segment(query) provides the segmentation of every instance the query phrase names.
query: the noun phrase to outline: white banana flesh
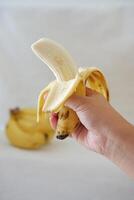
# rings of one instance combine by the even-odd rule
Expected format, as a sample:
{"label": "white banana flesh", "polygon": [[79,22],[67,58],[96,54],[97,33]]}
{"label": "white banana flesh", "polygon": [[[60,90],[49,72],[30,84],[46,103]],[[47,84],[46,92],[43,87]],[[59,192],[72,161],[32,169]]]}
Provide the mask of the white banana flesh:
{"label": "white banana flesh", "polygon": [[77,72],[77,68],[75,63],[69,53],[59,44],[51,40],[46,38],[43,38],[36,42],[32,45],[32,49],[35,54],[46,64],[49,66],[49,67],[53,72],[57,80],[65,81],[68,80],[75,78],[75,76]]}
{"label": "white banana flesh", "polygon": [[[54,74],[56,78],[56,80],[50,83],[46,88],[42,90],[39,96],[38,105],[38,114],[37,118],[39,122],[39,117],[42,112],[43,107],[44,112],[57,112],[59,117],[56,129],[56,134],[58,139],[63,139],[73,132],[79,124],[79,119],[74,111],[64,106],[65,101],[74,93],[84,96],[86,95],[86,87],[93,89],[103,94],[106,99],[109,100],[109,93],[107,83],[103,74],[99,69],[95,67],[85,68],[77,68],[75,63],[72,58],[69,54],[62,46],[55,42],[46,38],[43,38],[33,44],[32,47],[33,52],[47,65]],[[47,97],[44,102],[44,97],[47,93]]]}

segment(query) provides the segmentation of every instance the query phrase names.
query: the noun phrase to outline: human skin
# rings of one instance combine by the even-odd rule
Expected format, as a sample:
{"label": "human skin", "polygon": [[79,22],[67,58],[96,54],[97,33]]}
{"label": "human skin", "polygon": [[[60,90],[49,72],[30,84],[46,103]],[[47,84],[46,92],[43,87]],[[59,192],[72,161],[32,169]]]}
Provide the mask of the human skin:
{"label": "human skin", "polygon": [[[117,165],[130,176],[134,178],[134,126],[122,117],[107,101],[102,95],[90,89],[86,89],[86,96],[79,96],[74,94],[66,101],[65,105],[74,110],[77,114],[81,123],[79,126],[71,135],[76,141],[83,145],[90,150],[94,151],[105,156]],[[52,127],[56,128],[58,118],[58,114],[52,113],[50,119]]]}

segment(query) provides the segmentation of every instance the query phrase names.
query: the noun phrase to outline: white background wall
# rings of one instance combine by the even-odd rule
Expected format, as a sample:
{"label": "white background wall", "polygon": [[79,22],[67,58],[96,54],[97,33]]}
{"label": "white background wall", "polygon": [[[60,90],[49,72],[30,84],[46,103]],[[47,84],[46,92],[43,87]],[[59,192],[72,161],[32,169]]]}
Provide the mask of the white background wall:
{"label": "white background wall", "polygon": [[[134,6],[132,1],[111,1],[93,1],[95,2],[80,0],[79,4],[74,1],[62,1],[16,1],[4,1],[0,1],[0,126],[6,123],[8,115],[8,109],[15,106],[36,106],[38,95],[41,89],[55,78],[50,71],[32,52],[30,48],[32,43],[42,37],[47,37],[56,40],[65,46],[73,56],[79,66],[100,66],[108,79],[111,97],[111,102],[129,121],[133,123],[134,117],[134,23]],[[134,193],[133,182],[109,161],[95,153],[88,151],[73,140],[69,139],[61,142],[56,140],[52,145],[43,148],[37,151],[25,151],[11,147],[0,131],[0,200],[35,200],[39,199],[52,200],[66,200],[82,199],[87,200],[91,199],[98,200],[103,200],[107,199],[112,200],[134,200]]]}
{"label": "white background wall", "polygon": [[105,3],[105,5],[108,4],[123,4],[134,3],[133,0],[127,0],[129,1],[123,0],[111,0],[113,1],[109,0],[93,0],[95,1],[91,0],[37,0],[39,1],[35,0],[22,0],[24,1],[18,0],[1,0],[0,3],[4,5],[4,4],[8,5],[23,4],[31,4],[29,5],[38,4],[43,4],[56,5],[60,5],[62,4],[67,5],[76,4],[74,5],[82,4],[80,5],[84,4],[83,5],[100,4]]}
{"label": "white background wall", "polygon": [[93,1],[77,1],[79,4],[74,1],[40,1],[17,1],[13,0],[11,5],[11,1],[0,1],[0,69],[0,105],[2,105],[0,109],[0,115],[1,123],[6,122],[8,114],[8,109],[17,105],[24,106],[36,106],[37,98],[40,90],[54,78],[53,74],[49,70],[32,52],[30,48],[32,43],[42,37],[46,37],[54,39],[64,45],[70,52],[78,64],[78,66],[101,66],[108,80],[111,94],[111,102],[129,121],[133,123],[134,115],[134,108],[133,104],[134,100],[134,78],[134,30],[133,26],[134,22],[134,8],[133,1],[118,1],[118,3],[114,1]]}

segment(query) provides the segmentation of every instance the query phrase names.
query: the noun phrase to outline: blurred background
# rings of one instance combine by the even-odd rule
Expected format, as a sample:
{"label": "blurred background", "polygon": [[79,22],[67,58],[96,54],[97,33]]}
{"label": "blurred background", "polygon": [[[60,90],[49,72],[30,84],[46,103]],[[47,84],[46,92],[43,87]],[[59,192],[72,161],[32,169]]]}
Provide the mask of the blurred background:
{"label": "blurred background", "polygon": [[31,50],[31,44],[42,37],[47,37],[61,43],[71,54],[79,66],[99,66],[104,73],[108,81],[110,90],[111,102],[130,122],[133,122],[134,116],[134,108],[133,104],[134,100],[134,58],[133,54],[134,50],[134,30],[133,26],[134,22],[134,5],[133,1],[91,1],[85,0],[73,1],[69,0],[57,1],[52,0],[26,1],[27,0],[21,1],[17,0],[11,1],[6,0],[4,1],[0,1],[0,80],[0,119],[2,124],[6,122],[8,109],[15,106],[36,106],[38,94],[42,88],[55,78],[47,66],[34,55]]}
{"label": "blurred background", "polygon": [[[9,108],[20,106],[36,106],[39,92],[46,85],[55,78],[47,66],[34,55],[31,49],[31,44],[39,39],[43,37],[47,37],[61,43],[71,54],[78,66],[84,67],[91,66],[97,66],[103,71],[108,81],[112,105],[130,122],[134,122],[134,0],[122,1],[110,1],[72,0],[30,0],[4,0],[0,0],[0,106],[0,126],[3,127],[7,121]],[[103,174],[100,179],[96,179],[94,187],[92,184],[94,177],[91,178],[91,188],[90,195],[93,194],[92,199],[98,200],[103,199],[133,199],[134,192],[132,184],[116,169],[110,164],[106,162],[97,162],[98,156],[94,163],[95,157],[91,156],[91,175],[96,173]],[[83,191],[78,195],[67,195],[68,199],[89,199],[87,193],[83,194],[86,183],[84,182],[85,185],[78,185],[77,189]],[[39,167],[35,166],[33,176],[39,177],[36,168],[40,169],[39,178],[43,177],[41,173],[42,169],[42,162]],[[22,191],[19,187],[18,192],[19,199],[33,199],[33,196],[20,197]],[[10,184],[3,194],[2,200],[6,200],[10,199],[6,195],[10,189]],[[32,174],[30,166],[32,164],[27,160],[28,171],[24,175]],[[81,177],[79,181],[75,177],[75,169],[73,170],[75,183],[86,180]],[[3,181],[4,184],[13,179],[8,180],[10,172],[6,178],[5,174]],[[58,200],[63,199],[65,193],[59,193]],[[30,184],[25,187],[25,194],[28,195],[27,188],[30,188]],[[41,196],[39,199],[55,199]],[[84,169],[86,172],[86,161],[87,157],[85,155],[85,162]],[[35,195],[35,200],[40,193],[40,189]],[[112,189],[106,191],[105,188],[107,185]],[[107,175],[109,179],[105,178],[104,166]],[[100,166],[99,170],[95,167],[96,163]],[[76,153],[72,158],[72,163],[76,157]],[[18,163],[16,169],[22,169]],[[69,177],[68,183],[71,184],[71,177]],[[43,194],[44,189],[42,185],[41,194]],[[95,193],[97,187],[99,196]],[[23,176],[21,185],[23,188]],[[34,191],[34,185],[30,190]],[[14,163],[8,161],[9,165]],[[46,166],[50,167],[48,161]],[[64,174],[65,167],[61,174]],[[112,179],[112,172],[115,179]],[[103,182],[102,188],[99,186]],[[40,184],[40,178],[37,182]],[[15,154],[20,157],[19,153]],[[69,153],[67,158],[70,159]],[[28,156],[24,153],[24,157]],[[65,161],[61,159],[61,163]],[[29,157],[31,159],[31,153]],[[41,161],[41,155],[39,160]],[[32,157],[32,160],[36,159]],[[3,164],[3,170],[5,168]],[[115,176],[117,174],[117,180]],[[62,178],[58,178],[62,181]],[[33,178],[32,180],[37,181]],[[78,163],[79,158],[76,163]],[[15,173],[16,171],[11,171]],[[51,195],[51,187],[50,192]]]}

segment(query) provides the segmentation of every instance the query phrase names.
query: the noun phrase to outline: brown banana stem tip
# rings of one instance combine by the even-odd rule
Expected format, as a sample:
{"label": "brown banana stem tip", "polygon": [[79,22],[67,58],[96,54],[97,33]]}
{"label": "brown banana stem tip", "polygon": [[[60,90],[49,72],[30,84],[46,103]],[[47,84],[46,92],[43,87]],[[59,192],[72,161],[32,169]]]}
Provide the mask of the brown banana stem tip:
{"label": "brown banana stem tip", "polygon": [[9,110],[9,111],[11,115],[15,115],[19,113],[20,112],[20,108],[18,107],[14,108]]}
{"label": "brown banana stem tip", "polygon": [[56,138],[62,140],[68,137],[70,135],[66,134],[64,135],[57,135]]}

